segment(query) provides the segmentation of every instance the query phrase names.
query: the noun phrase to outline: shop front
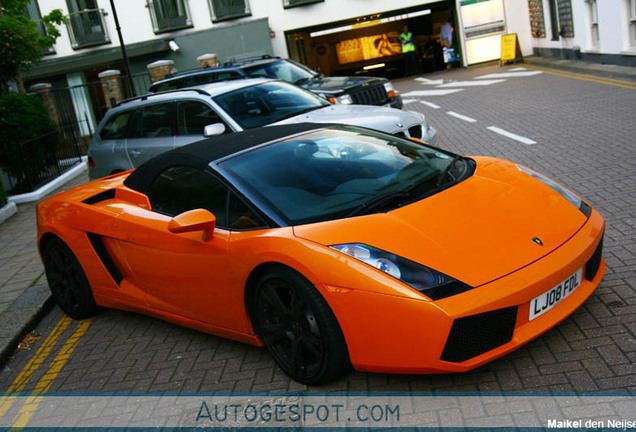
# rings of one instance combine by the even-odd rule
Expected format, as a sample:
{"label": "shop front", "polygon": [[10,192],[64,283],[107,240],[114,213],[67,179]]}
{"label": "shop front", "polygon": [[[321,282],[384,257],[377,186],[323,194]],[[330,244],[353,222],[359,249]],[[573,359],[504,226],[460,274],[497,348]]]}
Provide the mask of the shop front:
{"label": "shop front", "polygon": [[[454,1],[437,1],[403,9],[380,12],[347,20],[285,31],[288,52],[290,57],[328,76],[339,75],[370,75],[397,78],[405,75],[405,61],[401,43],[399,38],[406,25],[412,34],[419,73],[428,73],[454,66],[459,66],[461,42],[454,30],[458,21]],[[451,42],[444,42],[441,38],[441,34],[450,35]],[[453,57],[449,57],[449,46],[454,53]]]}

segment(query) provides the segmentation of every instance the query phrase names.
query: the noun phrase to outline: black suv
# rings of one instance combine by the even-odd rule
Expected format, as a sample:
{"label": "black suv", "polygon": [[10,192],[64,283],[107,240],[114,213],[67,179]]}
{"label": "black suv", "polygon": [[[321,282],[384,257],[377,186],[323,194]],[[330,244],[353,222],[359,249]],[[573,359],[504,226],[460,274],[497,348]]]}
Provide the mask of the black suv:
{"label": "black suv", "polygon": [[265,56],[256,59],[248,59],[227,63],[222,66],[186,71],[174,74],[152,84],[149,91],[157,92],[193,86],[217,81],[221,81],[245,77],[270,77],[280,79],[300,86],[326,98],[333,103],[389,106],[398,109],[402,107],[402,98],[386,78],[362,77],[325,77],[321,74],[307,67],[292,60],[275,57]]}

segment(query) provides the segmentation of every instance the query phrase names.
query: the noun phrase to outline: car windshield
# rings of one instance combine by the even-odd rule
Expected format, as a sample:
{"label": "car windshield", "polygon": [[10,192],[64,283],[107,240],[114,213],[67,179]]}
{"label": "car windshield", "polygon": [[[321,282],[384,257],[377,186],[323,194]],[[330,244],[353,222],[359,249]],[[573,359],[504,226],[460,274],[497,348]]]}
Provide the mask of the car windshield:
{"label": "car windshield", "polygon": [[279,81],[272,81],[244,88],[214,97],[215,102],[244,129],[259,127],[280,121],[294,116],[330,105],[328,101],[310,92],[285,82]]}
{"label": "car windshield", "polygon": [[320,129],[250,150],[220,162],[218,166],[227,176],[250,193],[257,204],[275,213],[289,225],[296,225],[391,210],[435,193],[466,177],[470,167],[468,160],[415,142],[390,135],[349,126],[335,126],[325,129]]}
{"label": "car windshield", "polygon": [[278,61],[274,61],[243,68],[246,73],[251,76],[263,76],[272,77],[296,84],[306,81],[320,74],[302,65],[289,61],[280,60]]}

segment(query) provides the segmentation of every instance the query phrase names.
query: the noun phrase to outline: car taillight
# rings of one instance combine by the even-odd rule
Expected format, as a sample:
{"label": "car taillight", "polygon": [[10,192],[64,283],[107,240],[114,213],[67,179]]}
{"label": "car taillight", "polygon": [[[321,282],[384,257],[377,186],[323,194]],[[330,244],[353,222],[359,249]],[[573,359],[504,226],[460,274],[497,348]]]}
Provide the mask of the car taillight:
{"label": "car taillight", "polygon": [[92,168],[96,167],[96,165],[92,157],[90,156],[88,156],[88,161],[87,159],[88,166]]}
{"label": "car taillight", "polygon": [[336,99],[332,97],[331,97],[327,99],[329,100],[328,101],[333,104],[336,104]]}

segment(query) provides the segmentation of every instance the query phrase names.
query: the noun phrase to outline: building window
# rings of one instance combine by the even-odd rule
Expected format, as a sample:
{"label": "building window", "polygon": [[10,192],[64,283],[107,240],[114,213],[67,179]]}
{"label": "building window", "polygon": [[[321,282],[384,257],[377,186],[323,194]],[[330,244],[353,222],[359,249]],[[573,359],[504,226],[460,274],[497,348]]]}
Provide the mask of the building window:
{"label": "building window", "polygon": [[588,7],[588,11],[590,19],[590,25],[591,47],[596,50],[599,46],[600,39],[599,32],[598,13],[597,2],[596,0],[586,0]]}
{"label": "building window", "polygon": [[243,17],[251,15],[249,4],[247,0],[208,0],[209,3],[212,21],[215,22]]}
{"label": "building window", "polygon": [[629,46],[632,48],[636,47],[636,0],[627,0],[629,9],[628,17],[629,23]]}
{"label": "building window", "polygon": [[192,27],[192,24],[187,6],[184,0],[147,0],[147,6],[150,12],[153,25],[153,32],[158,33]]}
{"label": "building window", "polygon": [[531,28],[531,33],[534,38],[545,38],[546,36],[545,24],[544,15],[543,4],[543,0],[529,0],[529,13]]}
{"label": "building window", "polygon": [[324,0],[283,0],[283,7],[286,9],[315,3],[324,2]]}
{"label": "building window", "polygon": [[552,40],[557,41],[560,37],[569,38],[574,38],[574,30],[571,0],[549,0],[549,7],[551,26]]}
{"label": "building window", "polygon": [[[29,18],[36,22],[39,33],[43,37],[47,36],[46,28],[41,19],[41,14],[37,0],[30,0],[26,8],[26,13]],[[42,50],[43,54],[51,54],[56,53],[52,46],[48,49],[44,48]]]}
{"label": "building window", "polygon": [[558,0],[559,29],[559,36],[567,38],[574,38],[574,30],[571,0]]}
{"label": "building window", "polygon": [[71,44],[74,49],[103,44],[110,43],[104,19],[105,14],[103,10],[98,8],[96,0],[67,0],[69,11],[67,27],[71,40]]}

